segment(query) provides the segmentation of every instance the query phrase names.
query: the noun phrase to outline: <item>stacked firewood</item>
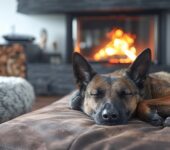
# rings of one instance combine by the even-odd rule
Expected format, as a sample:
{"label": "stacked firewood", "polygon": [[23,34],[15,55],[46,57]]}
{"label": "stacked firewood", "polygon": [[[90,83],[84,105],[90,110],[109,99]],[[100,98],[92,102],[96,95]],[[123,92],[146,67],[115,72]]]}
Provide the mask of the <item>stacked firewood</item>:
{"label": "stacked firewood", "polygon": [[23,47],[19,44],[14,44],[10,45],[1,45],[0,48],[0,76],[16,76],[25,77],[26,75],[26,58]]}

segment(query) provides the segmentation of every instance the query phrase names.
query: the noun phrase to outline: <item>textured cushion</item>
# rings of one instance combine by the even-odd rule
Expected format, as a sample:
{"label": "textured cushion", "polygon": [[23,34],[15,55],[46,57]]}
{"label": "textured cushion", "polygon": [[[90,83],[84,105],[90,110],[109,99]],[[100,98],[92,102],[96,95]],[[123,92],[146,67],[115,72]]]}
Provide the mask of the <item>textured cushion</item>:
{"label": "textured cushion", "polygon": [[34,102],[34,98],[35,99],[33,87],[24,79],[19,77],[0,77],[0,123],[11,119],[15,117],[30,111]]}
{"label": "textured cushion", "polygon": [[96,125],[89,117],[78,111],[72,110],[68,107],[68,101],[71,96],[70,94],[59,101],[39,110],[19,117],[15,119],[0,125],[0,150],[6,149],[29,150],[86,150],[99,150],[103,149],[112,150],[116,149],[133,150],[150,150],[152,149],[157,150],[170,149],[170,128],[155,127],[148,124],[144,122],[137,120],[130,121],[128,125],[104,126]]}

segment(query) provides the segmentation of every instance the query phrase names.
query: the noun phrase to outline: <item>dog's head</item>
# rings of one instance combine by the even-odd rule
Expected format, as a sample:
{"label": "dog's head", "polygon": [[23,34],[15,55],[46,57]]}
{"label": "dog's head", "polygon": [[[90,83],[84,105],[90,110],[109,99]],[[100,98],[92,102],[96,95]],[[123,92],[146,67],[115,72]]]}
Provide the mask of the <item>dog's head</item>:
{"label": "dog's head", "polygon": [[122,71],[118,71],[110,74],[102,75],[95,72],[87,61],[80,54],[76,53],[73,54],[73,69],[74,73],[77,83],[79,91],[75,97],[71,104],[73,109],[80,109],[89,116],[92,117],[97,124],[111,125],[118,124],[123,124],[127,122],[135,111],[137,105],[139,101],[145,97],[143,93],[147,92],[145,89],[146,78],[148,73],[149,67],[151,60],[151,53],[150,49],[146,49],[137,57],[133,64],[132,64],[126,69]]}

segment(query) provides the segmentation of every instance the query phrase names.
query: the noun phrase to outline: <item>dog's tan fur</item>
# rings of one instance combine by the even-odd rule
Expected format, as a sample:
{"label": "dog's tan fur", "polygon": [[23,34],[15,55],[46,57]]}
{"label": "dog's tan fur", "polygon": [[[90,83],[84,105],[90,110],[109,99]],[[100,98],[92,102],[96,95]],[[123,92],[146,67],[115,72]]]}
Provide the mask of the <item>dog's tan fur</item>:
{"label": "dog's tan fur", "polygon": [[170,116],[170,74],[166,72],[158,72],[149,75],[149,80],[151,95],[152,99],[144,100],[138,104],[137,111],[138,116],[142,119],[146,121],[149,119],[149,115],[151,114],[153,110],[157,112],[159,114],[164,117],[166,117]]}
{"label": "dog's tan fur", "polygon": [[156,73],[150,74],[150,83],[151,87],[150,88],[152,92],[151,91],[152,95],[152,98],[158,98],[170,95],[170,74],[166,72],[158,72]]}

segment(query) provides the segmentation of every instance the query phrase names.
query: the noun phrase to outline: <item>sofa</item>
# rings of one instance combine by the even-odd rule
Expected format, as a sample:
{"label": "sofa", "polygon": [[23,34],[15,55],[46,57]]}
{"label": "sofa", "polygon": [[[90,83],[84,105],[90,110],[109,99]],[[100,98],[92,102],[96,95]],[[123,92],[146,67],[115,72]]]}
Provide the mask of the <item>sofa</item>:
{"label": "sofa", "polygon": [[155,127],[149,124],[136,119],[131,120],[128,124],[124,125],[107,126],[101,125],[96,125],[93,120],[81,112],[79,111],[69,109],[69,101],[73,93],[68,95],[50,105],[33,112],[24,115],[7,122],[0,124],[0,150],[69,150],[121,150],[152,150],[165,150],[170,148],[170,127]]}

